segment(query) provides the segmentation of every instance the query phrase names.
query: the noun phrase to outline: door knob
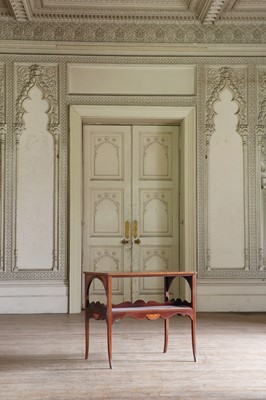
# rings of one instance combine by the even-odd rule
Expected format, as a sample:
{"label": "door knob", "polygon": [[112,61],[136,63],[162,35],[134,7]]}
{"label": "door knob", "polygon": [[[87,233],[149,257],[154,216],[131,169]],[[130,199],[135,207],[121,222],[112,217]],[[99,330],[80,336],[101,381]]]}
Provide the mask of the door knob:
{"label": "door knob", "polygon": [[124,239],[120,242],[125,245],[129,243],[129,241],[125,239]]}
{"label": "door knob", "polygon": [[134,243],[139,245],[141,242],[142,241],[138,238],[139,239],[135,239],[134,242]]}

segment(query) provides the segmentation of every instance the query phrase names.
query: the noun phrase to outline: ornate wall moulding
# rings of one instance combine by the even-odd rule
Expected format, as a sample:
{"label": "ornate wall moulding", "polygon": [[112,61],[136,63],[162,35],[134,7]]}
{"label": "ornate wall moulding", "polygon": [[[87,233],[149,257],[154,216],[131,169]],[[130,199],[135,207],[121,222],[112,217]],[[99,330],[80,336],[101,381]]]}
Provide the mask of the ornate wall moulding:
{"label": "ornate wall moulding", "polygon": [[4,271],[5,268],[4,263],[4,241],[5,211],[5,181],[6,159],[6,134],[7,130],[6,123],[6,118],[5,89],[5,65],[0,63],[0,271]]}
{"label": "ornate wall moulding", "polygon": [[19,265],[19,259],[18,236],[17,232],[18,188],[19,167],[20,147],[21,137],[25,130],[24,116],[26,111],[24,107],[24,101],[28,99],[30,90],[35,86],[41,90],[43,97],[47,102],[49,106],[47,113],[48,117],[47,131],[51,133],[53,140],[53,172],[53,239],[52,262],[51,271],[58,271],[59,267],[58,257],[59,235],[59,204],[58,200],[59,196],[59,143],[60,131],[58,105],[59,104],[58,93],[58,64],[14,64],[15,97],[14,99],[15,103],[14,107],[15,111],[14,116],[15,150],[15,169],[14,188],[15,192],[14,217],[14,249],[13,272],[21,272]]}
{"label": "ornate wall moulding", "polygon": [[260,125],[265,125],[266,123],[266,67],[264,66],[259,66],[261,67],[257,67],[257,79],[258,97],[258,101],[257,99],[258,105],[258,120],[257,124]]}
{"label": "ornate wall moulding", "polygon": [[257,108],[258,112],[256,129],[257,159],[258,159],[257,168],[259,178],[258,181],[258,217],[257,221],[259,241],[258,257],[259,263],[259,270],[265,270],[266,268],[265,262],[266,262],[265,256],[266,252],[265,244],[266,230],[266,209],[265,211],[266,203],[266,68],[263,66],[258,66],[256,79],[257,85]]}
{"label": "ornate wall moulding", "polygon": [[0,124],[4,124],[6,122],[5,113],[6,106],[5,103],[5,64],[1,63],[0,64]]}
{"label": "ornate wall moulding", "polygon": [[243,168],[244,190],[243,196],[244,200],[244,265],[242,271],[238,269],[237,273],[245,275],[246,271],[250,271],[249,246],[249,171],[248,137],[249,131],[247,121],[247,66],[210,66],[206,68],[206,113],[204,130],[205,138],[205,151],[204,174],[204,179],[205,185],[204,196],[206,207],[204,226],[205,238],[205,273],[214,278],[220,274],[225,275],[235,273],[231,270],[229,271],[212,267],[212,250],[210,247],[210,201],[209,196],[210,186],[210,167],[209,163],[210,155],[210,141],[211,137],[215,131],[215,126],[214,117],[216,113],[214,107],[219,100],[220,93],[226,88],[232,93],[233,99],[236,103],[238,107],[237,115],[238,121],[236,130],[242,138],[243,158]]}
{"label": "ornate wall moulding", "polygon": [[5,271],[4,253],[5,251],[4,247],[5,231],[5,186],[6,178],[5,180],[6,162],[6,137],[7,129],[6,124],[0,122],[0,271]]}
{"label": "ornate wall moulding", "polygon": [[264,23],[234,23],[232,24],[220,23],[216,25],[203,25],[198,22],[189,23],[180,21],[175,21],[174,17],[170,16],[167,21],[161,20],[159,15],[156,20],[143,22],[143,20],[135,20],[134,23],[131,19],[119,21],[116,17],[114,20],[93,20],[89,23],[61,22],[60,24],[51,22],[21,22],[1,21],[0,34],[0,40],[36,41],[51,42],[110,43],[136,43],[179,44],[198,44],[202,43],[233,44],[262,44],[266,42],[266,32]]}

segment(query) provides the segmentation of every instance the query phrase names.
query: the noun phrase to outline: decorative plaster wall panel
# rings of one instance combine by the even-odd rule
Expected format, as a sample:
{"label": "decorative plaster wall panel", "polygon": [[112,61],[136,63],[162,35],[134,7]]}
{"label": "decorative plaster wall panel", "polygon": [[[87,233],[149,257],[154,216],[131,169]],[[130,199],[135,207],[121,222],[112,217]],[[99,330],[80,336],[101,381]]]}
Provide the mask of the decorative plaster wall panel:
{"label": "decorative plaster wall panel", "polygon": [[[18,222],[17,218],[19,189],[19,157],[21,136],[25,130],[24,114],[26,112],[24,103],[29,96],[30,91],[35,85],[41,90],[44,98],[48,104],[48,109],[47,113],[48,119],[47,127],[54,139],[53,160],[53,192],[54,192],[52,217],[53,219],[53,246],[51,250],[51,254],[52,260],[50,270],[58,269],[58,168],[59,146],[59,138],[60,128],[58,122],[58,65],[24,65],[20,65],[15,65],[15,80],[16,84],[15,97],[16,101],[15,106],[16,111],[14,120],[15,124],[16,146],[16,178],[15,217],[14,225],[16,242],[14,254],[14,263],[13,270],[19,270],[18,256],[19,258],[18,237],[17,226]],[[39,231],[36,226],[36,232],[37,237]],[[38,258],[34,261],[38,266]],[[36,203],[35,207],[39,208]],[[28,265],[25,269],[29,269]],[[39,269],[35,267],[34,269]]]}
{"label": "decorative plaster wall panel", "polygon": [[0,123],[2,127],[5,122],[6,122],[5,117],[5,112],[6,108],[5,101],[5,65],[2,63],[0,63]]}
{"label": "decorative plaster wall panel", "polygon": [[23,102],[23,106],[25,113],[23,119],[25,124],[25,128],[19,140],[19,153],[17,173],[17,221],[16,225],[17,231],[17,261],[18,269],[40,269],[47,270],[52,269],[54,252],[53,245],[54,231],[53,227],[54,203],[54,141],[51,133],[47,131],[47,111],[51,105],[46,100],[42,98],[42,93],[38,87],[34,86],[29,92],[29,98]]}
{"label": "decorative plaster wall panel", "polygon": [[106,65],[94,64],[90,65],[70,64],[68,67],[68,88],[69,94],[115,94],[138,95],[195,95],[195,66],[191,65],[184,66],[154,65]]}
{"label": "decorative plaster wall panel", "polygon": [[[215,130],[215,124],[214,120],[215,112],[214,105],[219,99],[220,94],[226,87],[230,90],[238,106],[237,116],[238,120],[236,129],[242,138],[243,148],[243,169],[244,191],[243,193],[244,201],[244,270],[250,269],[249,249],[249,194],[248,177],[249,173],[248,152],[248,143],[247,139],[248,135],[247,114],[247,68],[241,66],[227,67],[216,66],[206,68],[206,101],[205,146],[205,198],[206,204],[209,204],[210,178],[209,174],[210,144],[210,139]],[[206,251],[205,255],[206,259],[205,264],[206,271],[212,271],[211,262],[210,234],[209,229],[209,208],[207,208],[205,215],[205,229]],[[214,278],[218,271],[213,272]],[[230,267],[232,271],[235,268]],[[222,272],[223,268],[221,268],[220,273]]]}
{"label": "decorative plaster wall panel", "polygon": [[0,271],[4,271],[5,267],[4,262],[4,246],[5,228],[4,230],[5,224],[5,179],[6,157],[6,120],[5,113],[6,115],[5,92],[5,65],[1,63],[0,66]]}
{"label": "decorative plaster wall panel", "polygon": [[241,136],[236,131],[238,106],[233,100],[232,94],[228,89],[224,89],[220,94],[219,101],[215,103],[214,108],[216,115],[214,119],[215,123],[215,131],[210,139],[209,164],[209,235],[208,270],[221,269],[242,269],[245,267],[244,258],[244,215],[243,164],[243,149]]}
{"label": "decorative plaster wall panel", "polygon": [[259,238],[259,249],[258,253],[259,267],[260,270],[266,270],[266,190],[265,192],[266,186],[266,70],[265,66],[258,66],[256,71],[257,95],[257,110],[258,112],[256,130],[257,157],[258,161],[257,166],[257,173],[259,177],[257,180],[258,202],[257,201],[258,214],[257,212],[258,217],[257,222],[258,228],[257,230]]}

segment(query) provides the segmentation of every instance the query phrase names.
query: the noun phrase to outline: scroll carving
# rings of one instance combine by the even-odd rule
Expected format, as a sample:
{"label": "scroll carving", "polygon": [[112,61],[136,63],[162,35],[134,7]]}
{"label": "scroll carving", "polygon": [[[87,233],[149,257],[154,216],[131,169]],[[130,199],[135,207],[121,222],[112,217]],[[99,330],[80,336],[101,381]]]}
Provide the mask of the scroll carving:
{"label": "scroll carving", "polygon": [[53,252],[52,256],[53,260],[51,270],[59,270],[58,258],[59,234],[59,147],[60,129],[58,107],[58,65],[19,64],[21,65],[15,65],[16,85],[15,110],[14,124],[16,164],[15,190],[16,194],[15,199],[15,213],[14,218],[15,244],[13,266],[13,271],[18,271],[18,258],[17,227],[17,203],[18,181],[19,156],[20,152],[20,140],[25,128],[24,116],[25,112],[24,105],[24,101],[29,98],[29,92],[35,85],[41,90],[43,97],[49,105],[49,110],[47,111],[48,119],[48,124],[47,129],[53,137],[54,149],[54,164],[53,191],[54,195],[53,202]]}

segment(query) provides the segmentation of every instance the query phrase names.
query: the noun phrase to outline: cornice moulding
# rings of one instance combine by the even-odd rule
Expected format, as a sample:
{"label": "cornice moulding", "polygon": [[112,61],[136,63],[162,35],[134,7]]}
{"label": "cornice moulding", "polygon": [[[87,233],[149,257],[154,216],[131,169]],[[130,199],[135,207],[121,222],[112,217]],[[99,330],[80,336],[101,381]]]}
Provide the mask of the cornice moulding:
{"label": "cornice moulding", "polygon": [[66,55],[137,55],[151,56],[155,55],[170,56],[248,56],[253,57],[266,56],[266,49],[265,45],[254,44],[249,46],[245,45],[215,44],[196,44],[192,45],[180,44],[169,44],[165,45],[134,43],[135,44],[89,43],[84,44],[79,42],[71,44],[67,44],[63,42],[60,43],[33,41],[22,43],[17,40],[0,40],[0,53],[5,54],[43,54]]}

